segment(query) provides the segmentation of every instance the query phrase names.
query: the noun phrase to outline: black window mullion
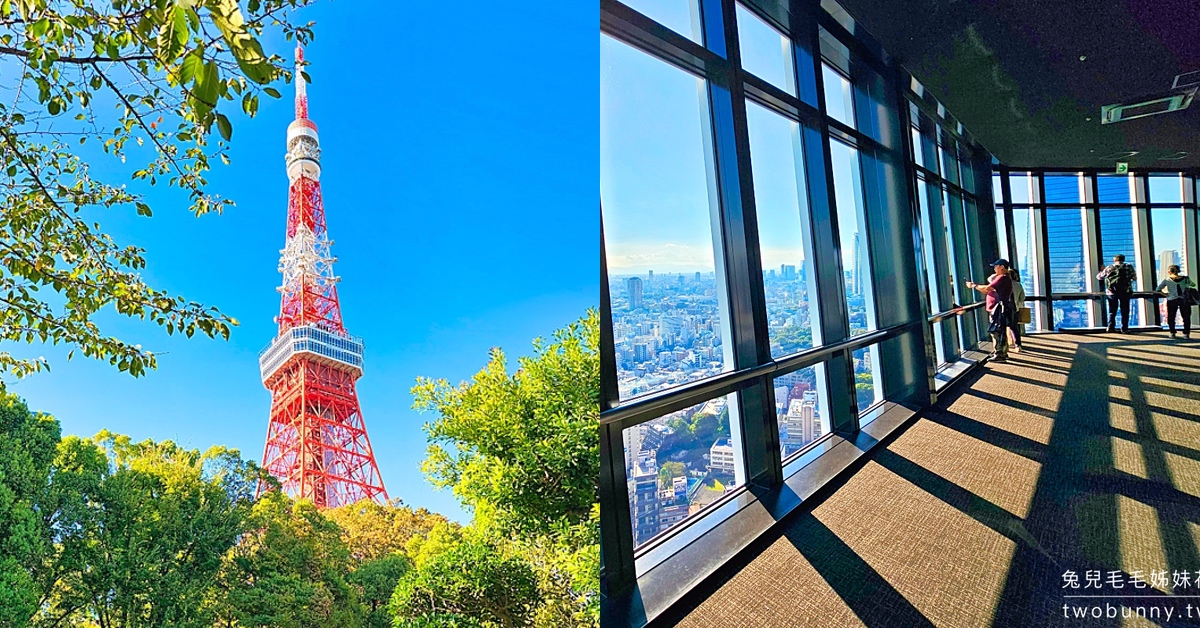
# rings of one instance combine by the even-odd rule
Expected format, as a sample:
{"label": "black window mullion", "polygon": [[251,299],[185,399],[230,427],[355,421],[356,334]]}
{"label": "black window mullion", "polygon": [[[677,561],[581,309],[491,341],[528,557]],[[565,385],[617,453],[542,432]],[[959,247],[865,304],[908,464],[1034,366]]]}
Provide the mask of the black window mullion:
{"label": "black window mullion", "polygon": [[[751,368],[771,361],[768,328],[754,197],[746,114],[746,103],[736,21],[736,2],[732,0],[702,0],[701,12],[704,17],[706,45],[715,52],[722,53],[730,60],[731,78],[728,88],[710,82],[708,86],[719,211],[719,230],[728,299],[728,317],[734,369]],[[736,393],[746,483],[774,487],[783,481],[772,386],[765,379]]]}

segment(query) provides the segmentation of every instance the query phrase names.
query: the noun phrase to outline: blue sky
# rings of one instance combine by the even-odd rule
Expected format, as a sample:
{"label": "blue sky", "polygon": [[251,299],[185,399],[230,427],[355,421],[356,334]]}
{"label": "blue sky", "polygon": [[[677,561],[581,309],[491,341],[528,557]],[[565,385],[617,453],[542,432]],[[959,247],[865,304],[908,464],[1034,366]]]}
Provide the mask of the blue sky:
{"label": "blue sky", "polygon": [[[466,380],[485,364],[489,347],[500,346],[513,358],[530,352],[533,337],[546,336],[598,304],[599,254],[595,183],[597,164],[597,86],[587,68],[595,68],[594,13],[568,4],[514,5],[501,12],[485,3],[320,2],[300,15],[316,21],[317,39],[308,47],[310,116],[319,127],[323,154],[322,184],[346,327],[366,341],[365,374],[357,385],[367,427],[389,495],[464,521],[468,518],[449,491],[431,489],[418,469],[427,444],[420,426],[434,417],[413,412],[409,390],[418,375]],[[106,315],[107,332],[157,352],[159,369],[137,380],[106,364],[79,358],[65,362],[66,348],[33,348],[51,360],[54,369],[9,386],[35,409],[56,415],[66,434],[91,435],[104,428],[139,439],[172,439],[200,450],[217,443],[237,448],[248,458],[261,459],[271,399],[258,378],[257,355],[276,333],[278,262],[286,218],[285,129],[294,116],[290,85],[281,100],[263,99],[256,119],[234,116],[232,166],[215,165],[210,190],[236,200],[238,206],[222,215],[190,216],[186,196],[173,189],[129,185],[148,193],[156,216],[138,219],[132,210],[109,210],[98,218],[118,242],[148,248],[145,277],[152,285],[216,306],[242,321],[229,342],[171,337],[157,326]],[[290,57],[293,44],[268,37],[267,48]],[[119,177],[120,164],[100,163],[96,172]]]}

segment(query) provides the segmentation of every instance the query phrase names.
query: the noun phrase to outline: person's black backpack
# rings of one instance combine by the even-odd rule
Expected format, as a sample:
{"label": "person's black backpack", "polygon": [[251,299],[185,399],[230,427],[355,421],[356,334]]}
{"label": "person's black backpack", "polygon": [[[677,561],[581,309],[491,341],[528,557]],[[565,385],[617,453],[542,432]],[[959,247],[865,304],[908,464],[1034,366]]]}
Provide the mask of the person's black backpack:
{"label": "person's black backpack", "polygon": [[1134,269],[1131,265],[1123,263],[1112,267],[1105,277],[1106,286],[1111,293],[1118,294],[1131,293],[1134,273]]}

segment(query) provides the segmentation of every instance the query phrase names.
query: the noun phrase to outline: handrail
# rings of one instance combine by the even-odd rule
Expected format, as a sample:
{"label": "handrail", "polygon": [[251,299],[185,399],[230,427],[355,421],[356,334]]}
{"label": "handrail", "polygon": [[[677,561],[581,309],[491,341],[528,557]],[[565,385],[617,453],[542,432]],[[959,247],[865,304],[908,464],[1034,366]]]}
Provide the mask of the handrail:
{"label": "handrail", "polygon": [[970,304],[963,306],[958,306],[950,310],[932,315],[927,319],[929,323],[936,323],[949,318],[963,314],[983,306],[985,304],[984,300],[979,302]]}
{"label": "handrail", "polygon": [[[1103,292],[1079,292],[1077,293],[1053,293],[1051,298],[1055,301],[1072,300],[1098,300],[1107,298],[1109,295]],[[1164,298],[1168,295],[1155,291],[1138,291],[1130,294],[1131,298],[1136,298],[1155,299]],[[1044,295],[1030,295],[1026,297],[1027,301],[1045,301],[1049,298]]]}
{"label": "handrail", "polygon": [[892,338],[906,331],[920,321],[914,321],[859,335],[837,343],[816,347],[798,354],[752,367],[724,373],[706,379],[650,394],[601,412],[600,425],[621,422],[627,422],[637,417],[660,416],[748,386],[750,381],[779,371],[790,372],[821,362],[838,352],[851,351]]}

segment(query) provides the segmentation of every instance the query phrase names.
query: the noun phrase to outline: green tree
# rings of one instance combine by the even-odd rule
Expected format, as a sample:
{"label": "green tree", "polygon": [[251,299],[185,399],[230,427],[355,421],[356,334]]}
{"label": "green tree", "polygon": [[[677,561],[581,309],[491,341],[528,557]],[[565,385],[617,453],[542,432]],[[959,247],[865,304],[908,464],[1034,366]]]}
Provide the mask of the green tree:
{"label": "green tree", "polygon": [[[0,256],[0,340],[68,343],[89,357],[104,360],[136,376],[156,364],[153,352],[105,334],[93,315],[110,305],[121,315],[154,321],[168,331],[226,337],[236,321],[214,309],[149,286],[139,274],[146,264],[141,247],[120,245],[102,231],[94,215],[108,208],[128,208],[145,217],[153,213],[146,198],[119,183],[94,178],[87,157],[105,153],[122,163],[131,158],[131,179],[156,184],[161,180],[187,193],[193,214],[220,211],[233,203],[205,191],[211,158],[227,161],[233,108],[254,116],[261,95],[280,97],[276,84],[292,79],[281,56],[265,54],[258,40],[268,29],[305,42],[311,35],[311,24],[294,24],[291,11],[309,0],[248,0],[242,8],[236,0],[124,0],[102,3],[85,0],[6,0],[0,3],[0,56],[11,95],[0,106]],[[44,358],[28,359],[0,351],[0,371],[21,376],[48,366]]]}
{"label": "green tree", "polygon": [[350,558],[339,528],[306,500],[293,501],[279,490],[264,493],[255,504],[244,534],[239,543],[226,554],[221,576],[221,591],[214,604],[220,621],[225,625],[314,627],[329,626],[352,627],[362,625],[362,608],[346,578],[350,570]]}
{"label": "green tree", "polygon": [[406,545],[413,536],[427,536],[434,527],[448,522],[445,517],[422,508],[414,510],[395,499],[391,504],[382,505],[370,500],[363,500],[353,504],[349,504],[327,510],[324,514],[340,527],[344,541],[355,564],[381,559],[396,553],[404,553]]}
{"label": "green tree", "polygon": [[[94,620],[101,628],[135,626],[211,626],[213,618],[206,605],[221,565],[221,559],[243,533],[260,473],[256,465],[242,460],[236,451],[215,447],[204,453],[182,448],[169,441],[132,443],[128,437],[102,432],[89,442],[72,437],[60,444],[58,462],[70,484],[52,487],[49,505],[56,507],[63,524],[79,532],[58,539],[60,563],[42,622],[66,618],[72,623]],[[82,503],[71,502],[70,490],[83,490]]]}
{"label": "green tree", "polygon": [[660,488],[665,489],[671,488],[673,478],[686,475],[686,468],[684,464],[680,462],[669,461],[660,465],[659,474]]}
{"label": "green tree", "polygon": [[25,626],[40,606],[42,597],[38,581],[42,576],[43,559],[51,549],[49,526],[40,514],[60,432],[58,423],[51,417],[30,412],[24,402],[11,393],[0,393],[0,626]]}
{"label": "green tree", "polygon": [[517,557],[505,556],[499,548],[481,540],[466,540],[435,557],[423,566],[410,572],[401,579],[390,602],[390,609],[396,625],[452,625],[444,622],[454,618],[437,618],[444,613],[475,619],[484,627],[514,628],[531,625],[535,609],[540,601],[536,575],[527,561]]}
{"label": "green tree", "polygon": [[492,511],[509,525],[530,532],[547,532],[555,521],[565,518],[573,523],[586,519],[598,497],[599,454],[596,431],[599,409],[598,313],[591,309],[582,319],[555,333],[553,343],[534,340],[534,356],[520,358],[518,371],[510,376],[503,351],[493,348],[490,362],[468,383],[452,386],[446,381],[421,378],[413,389],[416,409],[437,411],[438,418],[425,426],[431,442],[423,469],[434,485],[451,488],[467,507]]}
{"label": "green tree", "polygon": [[399,552],[382,557],[370,559],[356,568],[348,577],[348,582],[358,590],[359,598],[365,606],[366,616],[365,625],[370,628],[388,628],[392,625],[390,613],[386,609],[399,580],[411,569],[411,563]]}

